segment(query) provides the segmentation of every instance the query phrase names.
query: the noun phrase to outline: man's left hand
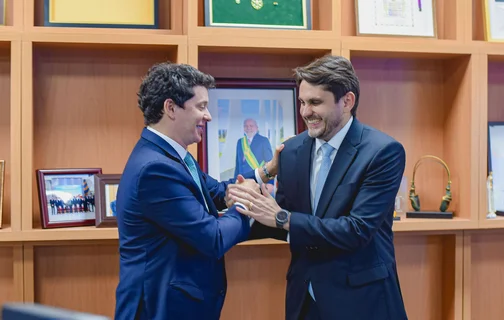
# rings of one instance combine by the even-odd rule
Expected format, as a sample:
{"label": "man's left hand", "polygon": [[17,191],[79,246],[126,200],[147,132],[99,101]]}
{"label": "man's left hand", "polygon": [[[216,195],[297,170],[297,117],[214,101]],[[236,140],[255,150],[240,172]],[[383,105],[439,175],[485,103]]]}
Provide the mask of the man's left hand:
{"label": "man's left hand", "polygon": [[242,203],[248,207],[248,209],[244,209],[240,207],[237,207],[237,211],[252,218],[257,221],[266,226],[272,227],[276,227],[275,214],[281,210],[276,201],[269,193],[265,184],[262,184],[261,187],[263,195],[256,191],[241,185],[236,185],[231,189],[229,191],[229,196],[232,201]]}

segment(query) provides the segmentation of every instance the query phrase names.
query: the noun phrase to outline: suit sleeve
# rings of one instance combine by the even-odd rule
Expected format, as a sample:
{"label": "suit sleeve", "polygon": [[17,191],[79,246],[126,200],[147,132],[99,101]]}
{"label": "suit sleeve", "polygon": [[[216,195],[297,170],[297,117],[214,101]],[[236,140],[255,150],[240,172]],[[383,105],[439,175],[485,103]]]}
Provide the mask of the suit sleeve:
{"label": "suit sleeve", "polygon": [[348,215],[328,219],[324,219],[311,215],[296,212],[292,212],[290,222],[290,243],[292,247],[305,246],[327,246],[349,251],[355,250],[369,243],[393,208],[395,200],[405,168],[405,151],[401,144],[396,141],[387,145],[377,152],[370,164],[366,173],[360,189],[355,198],[353,206]]}
{"label": "suit sleeve", "polygon": [[217,219],[208,213],[205,208],[195,197],[189,186],[190,182],[187,176],[172,165],[159,161],[154,161],[145,166],[142,170],[138,183],[138,197],[140,201],[146,218],[173,235],[207,256],[216,258],[220,258],[234,245],[247,239],[249,230],[249,218],[241,214],[232,206],[225,215]]}

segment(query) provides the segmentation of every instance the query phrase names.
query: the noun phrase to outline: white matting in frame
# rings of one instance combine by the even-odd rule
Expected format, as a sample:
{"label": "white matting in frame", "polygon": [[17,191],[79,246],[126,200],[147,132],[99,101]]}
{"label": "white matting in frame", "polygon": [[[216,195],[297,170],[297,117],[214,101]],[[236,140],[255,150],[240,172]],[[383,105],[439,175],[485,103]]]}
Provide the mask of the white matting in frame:
{"label": "white matting in frame", "polygon": [[244,121],[250,117],[256,120],[259,134],[268,138],[273,154],[276,147],[282,143],[285,139],[296,134],[296,102],[293,90],[287,89],[277,89],[273,88],[263,89],[217,88],[209,91],[209,110],[212,116],[212,121],[207,124],[207,144],[208,174],[217,180],[226,180],[233,177],[236,165],[237,141],[244,136]]}
{"label": "white matting in frame", "polygon": [[435,0],[355,0],[356,10],[357,35],[375,35],[398,36],[427,37],[437,38],[437,33],[435,11]]}
{"label": "white matting in frame", "polygon": [[485,36],[485,40],[490,42],[495,41],[504,41],[504,0],[483,0],[483,6],[484,4],[483,12],[484,16]]}

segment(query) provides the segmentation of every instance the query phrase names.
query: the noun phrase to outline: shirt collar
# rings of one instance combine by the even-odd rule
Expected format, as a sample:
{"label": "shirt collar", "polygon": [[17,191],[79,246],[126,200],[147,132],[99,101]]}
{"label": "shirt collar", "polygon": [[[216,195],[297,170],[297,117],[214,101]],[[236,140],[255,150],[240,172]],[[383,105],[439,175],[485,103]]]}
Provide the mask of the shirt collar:
{"label": "shirt collar", "polygon": [[183,161],[187,153],[187,150],[184,148],[182,146],[172,139],[153,128],[149,126],[147,126],[147,129],[156,134],[162,138],[166,141],[174,148],[181,158]]}
{"label": "shirt collar", "polygon": [[[343,128],[339,131],[328,141],[326,142],[328,143],[337,151],[341,145],[341,144],[347,133],[353,121],[353,116],[350,117],[350,118]],[[317,154],[320,148],[325,142],[324,140],[317,138],[316,141],[316,152]]]}

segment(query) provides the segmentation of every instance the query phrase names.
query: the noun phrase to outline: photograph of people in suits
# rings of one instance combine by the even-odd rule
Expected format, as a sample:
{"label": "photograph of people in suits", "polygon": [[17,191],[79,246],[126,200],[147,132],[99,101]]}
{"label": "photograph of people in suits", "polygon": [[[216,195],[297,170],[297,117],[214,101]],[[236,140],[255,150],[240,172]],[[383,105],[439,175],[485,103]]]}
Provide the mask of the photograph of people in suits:
{"label": "photograph of people in suits", "polygon": [[[262,167],[266,162],[271,160],[273,156],[272,148],[269,140],[258,132],[258,128],[257,121],[252,118],[247,118],[244,122],[243,126],[244,130],[244,136],[237,140],[236,149],[236,162],[234,175],[235,177],[239,174],[244,174],[250,171]],[[274,189],[274,181],[270,180],[267,185],[268,192],[273,195]]]}

